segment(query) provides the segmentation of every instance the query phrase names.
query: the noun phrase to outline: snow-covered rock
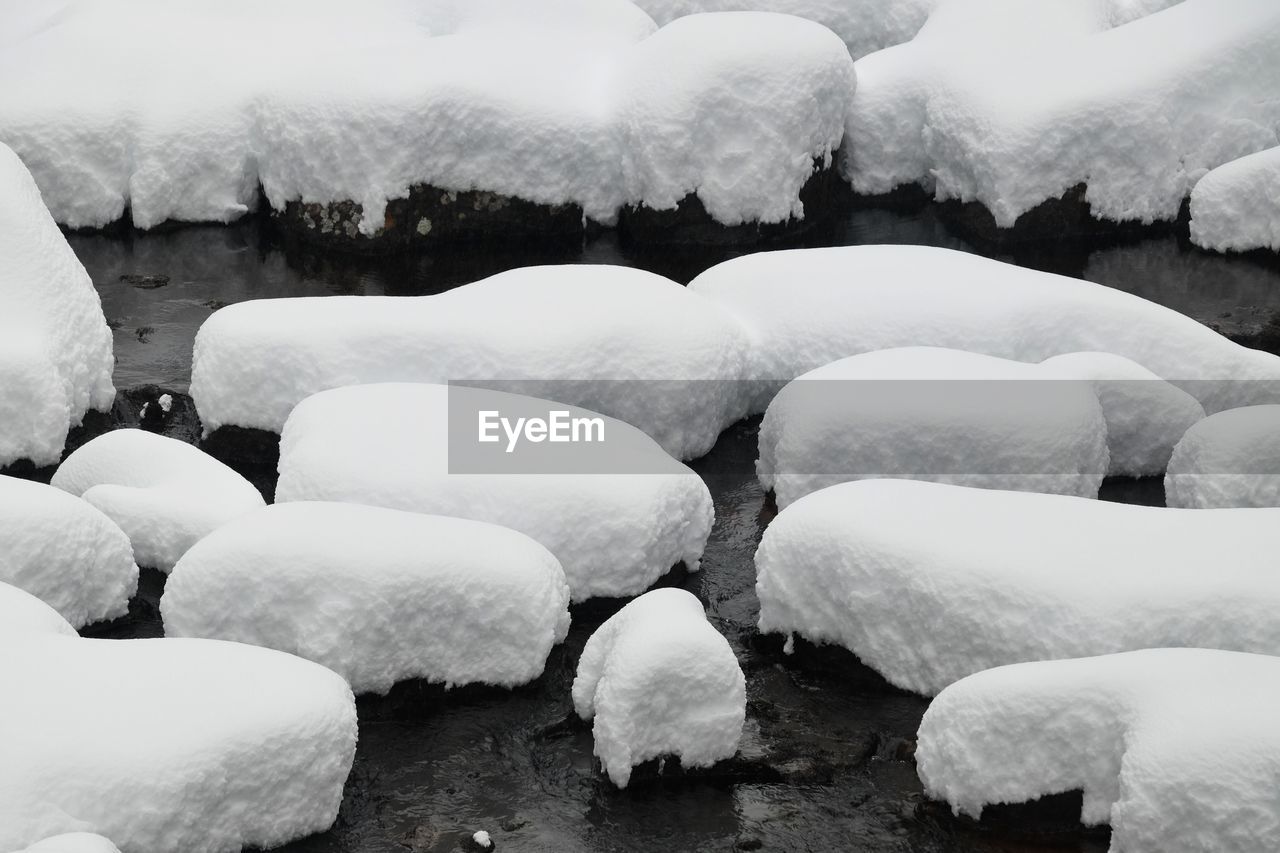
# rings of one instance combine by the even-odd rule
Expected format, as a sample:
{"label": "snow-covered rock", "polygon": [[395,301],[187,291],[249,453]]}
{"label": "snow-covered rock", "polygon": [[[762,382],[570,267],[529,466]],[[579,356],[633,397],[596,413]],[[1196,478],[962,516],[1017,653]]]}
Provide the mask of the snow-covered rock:
{"label": "snow-covered rock", "polygon": [[137,587],[138,574],[128,537],[107,516],[87,502],[50,486],[0,475],[0,581],[19,587],[46,602],[77,628],[90,623],[123,615]]}
{"label": "snow-covered rock", "polygon": [[639,427],[679,458],[691,458],[710,450],[721,430],[745,414],[745,388],[739,383],[748,355],[745,334],[721,307],[656,274],[623,267],[579,265],[514,269],[437,295],[418,297],[321,297],[251,301],[218,310],[202,325],[195,342],[192,392],[206,430],[229,424],[279,431],[295,405],[310,394],[336,387],[373,382],[459,382],[500,388],[580,406],[618,418]]}
{"label": "snow-covered rock", "polygon": [[1280,708],[1280,661],[1276,657],[1199,649],[1152,649],[1101,657],[1021,664],[982,672],[948,687],[932,702],[921,723],[916,755],[918,771],[929,795],[948,801],[957,812],[976,815],[988,804],[1030,801],[1045,795],[1083,789],[1082,822],[1111,824],[1111,849],[1135,853],[1242,853],[1280,848],[1280,797],[1271,781],[1280,775],[1280,744],[1273,721]]}
{"label": "snow-covered rock", "polygon": [[31,636],[7,638],[0,660],[0,678],[8,689],[0,716],[0,849],[17,849],[58,832],[85,831],[106,835],[127,851],[233,851],[245,846],[268,848],[329,827],[335,819],[353,757],[357,733],[354,699],[344,680],[319,665],[272,650],[208,640],[171,639],[123,641]]}
{"label": "snow-covered rock", "polygon": [[[76,629],[53,608],[33,595],[8,583],[0,582],[0,635],[32,633],[42,633],[76,635]],[[9,642],[6,636],[4,642]]]}
{"label": "snow-covered rock", "polygon": [[1280,250],[1280,147],[1274,147],[1229,162],[1212,170],[1195,184],[1190,197],[1190,233],[1192,241],[1202,247],[1218,251],[1244,251],[1258,249]]}
{"label": "snow-covered rock", "polygon": [[928,695],[965,676],[996,665],[1168,646],[1194,646],[1280,654],[1280,627],[1271,615],[1280,604],[1280,583],[1273,569],[1280,538],[1280,509],[1181,510],[1111,503],[1062,496],[975,489],[903,480],[875,480],[838,485],[807,496],[779,514],[766,531],[756,555],[761,631],[786,633],[846,647],[896,685]]}
{"label": "snow-covered rock", "polygon": [[569,626],[569,590],[558,560],[544,547],[521,533],[488,523],[351,504],[302,502],[269,506],[234,519],[197,543],[176,563],[160,603],[167,636],[232,640],[286,651],[317,662],[345,677],[355,692],[386,692],[397,680],[422,678],[452,686],[477,682],[511,687],[539,676],[552,646],[563,639]]}
{"label": "snow-covered rock", "polygon": [[762,486],[774,490],[780,509],[812,492],[837,483],[865,478],[900,477],[998,489],[1012,489],[1095,497],[1108,470],[1107,423],[1091,381],[1048,379],[1039,366],[956,350],[915,347],[882,350],[842,359],[806,373],[788,385],[771,402],[760,426],[757,471]]}
{"label": "snow-covered rock", "polygon": [[37,842],[18,853],[120,853],[119,849],[108,839],[100,835],[84,832],[70,832],[50,837]]}
{"label": "snow-covered rock", "polygon": [[645,760],[675,754],[685,767],[705,767],[736,754],[745,718],[745,677],[726,639],[707,621],[700,601],[688,591],[666,587],[639,596],[606,621],[589,639],[580,658],[572,690],[575,710],[583,720],[593,721],[594,751],[612,782],[626,788],[633,768]]}
{"label": "snow-covered rock", "polygon": [[1251,380],[1280,380],[1280,357],[1235,344],[1195,320],[1141,298],[1105,286],[994,261],[967,253],[930,247],[885,245],[779,251],[752,254],[721,263],[698,276],[689,288],[723,305],[741,321],[751,339],[749,376],[762,381],[752,408],[761,412],[777,389],[808,370],[858,353],[903,346],[948,347],[1033,363],[1070,352],[1099,351],[1124,356],[1190,392],[1210,411],[1275,400],[1277,383]]}
{"label": "snow-covered rock", "polygon": [[[487,521],[517,530],[540,542],[561,561],[574,602],[595,596],[638,595],[679,561],[696,571],[715,515],[707,487],[695,473],[666,454],[651,438],[621,421],[603,417],[600,445],[555,445],[570,451],[547,465],[520,472],[529,457],[514,453],[512,466],[484,469],[460,466],[467,443],[476,441],[475,411],[500,411],[503,417],[564,410],[572,417],[601,417],[585,410],[504,392],[428,384],[389,383],[343,387],[312,395],[295,408],[282,431],[277,502],[308,500],[352,502]],[[573,456],[583,447],[601,447],[603,456]],[[457,404],[465,422],[451,422],[450,403]],[[502,446],[492,445],[503,460]]]}
{"label": "snow-covered rock", "polygon": [[137,564],[168,572],[180,556],[196,541],[234,517],[264,505],[262,496],[244,477],[192,445],[139,429],[118,429],[103,434],[80,447],[61,463],[50,484],[79,497],[101,510],[129,536]]}
{"label": "snow-covered rock", "polygon": [[1280,404],[1237,408],[1217,413],[1190,428],[1175,447],[1165,479],[1166,500],[1169,506],[1193,508],[1238,507],[1280,507]]}
{"label": "snow-covered rock", "polygon": [[[111,378],[113,363],[111,338],[96,290],[50,215],[29,172],[11,149],[0,143],[0,468],[24,458],[42,466],[55,463],[60,457],[69,428],[79,423],[88,410],[110,408],[115,393]],[[7,82],[0,99],[12,88]]]}

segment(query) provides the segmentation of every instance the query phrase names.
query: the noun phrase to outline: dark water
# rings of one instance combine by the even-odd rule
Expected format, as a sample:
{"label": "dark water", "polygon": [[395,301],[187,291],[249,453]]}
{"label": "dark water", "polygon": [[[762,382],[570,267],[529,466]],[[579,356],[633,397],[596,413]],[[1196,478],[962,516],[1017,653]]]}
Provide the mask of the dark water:
{"label": "dark water", "polygon": [[[1078,829],[1079,796],[1064,795],[1029,808],[992,809],[981,824],[958,820],[924,797],[910,756],[925,699],[893,689],[848,655],[808,649],[792,658],[782,656],[777,639],[757,636],[752,554],[772,511],[751,475],[757,423],[746,422],[726,431],[712,453],[695,463],[715,497],[717,519],[700,572],[672,578],[705,602],[710,617],[734,647],[748,678],[748,718],[740,757],[703,774],[639,772],[624,793],[603,782],[593,765],[591,731],[573,719],[569,689],[581,646],[616,604],[592,603],[575,609],[573,629],[536,683],[515,691],[465,689],[449,693],[416,684],[399,685],[388,697],[361,697],[360,743],[338,823],[331,831],[288,845],[288,851],[447,851],[478,829],[490,831],[500,851],[863,851],[1104,851],[1108,834]],[[141,236],[71,235],[71,244],[93,277],[116,335],[116,381],[122,388],[150,382],[184,390],[189,379],[191,342],[200,323],[218,306],[250,298],[334,294],[426,294],[530,263],[618,263],[641,266],[683,281],[734,253],[728,249],[681,253],[631,251],[607,233],[579,248],[461,251],[379,260],[290,251],[252,222],[229,227],[197,227]],[[1280,310],[1280,269],[1257,261],[1208,256],[1168,236],[1121,244],[1020,253],[1012,260],[1130,290],[1242,337],[1257,335]],[[836,223],[805,238],[805,244],[916,243],[974,250],[951,233],[931,205],[891,211],[852,205]],[[132,620],[104,629],[111,637],[154,635],[163,629],[144,600]],[[1108,483],[1109,498],[1161,503],[1159,483]],[[155,604],[163,578],[148,572],[142,597]]]}

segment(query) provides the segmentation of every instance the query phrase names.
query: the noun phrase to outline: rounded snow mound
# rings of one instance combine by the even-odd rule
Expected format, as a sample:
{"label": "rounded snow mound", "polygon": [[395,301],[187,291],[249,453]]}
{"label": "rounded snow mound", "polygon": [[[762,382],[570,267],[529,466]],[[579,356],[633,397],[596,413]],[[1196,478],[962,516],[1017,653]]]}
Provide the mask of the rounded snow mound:
{"label": "rounded snow mound", "polygon": [[96,834],[84,832],[72,832],[50,837],[36,842],[19,853],[120,853],[119,849],[108,839]]}
{"label": "rounded snow mound", "polygon": [[138,564],[168,572],[190,545],[237,515],[265,505],[261,494],[237,472],[190,444],[138,429],[118,429],[99,436],[76,450],[63,461],[50,481],[53,486],[80,497],[102,511],[128,535]]}
{"label": "rounded snow mound", "polygon": [[1190,235],[1193,242],[1202,247],[1218,251],[1246,251],[1258,249],[1280,250],[1280,147],[1274,147],[1232,161],[1211,170],[1195,184],[1190,197]]}
{"label": "rounded snow mound", "polygon": [[386,692],[397,680],[421,678],[451,686],[480,682],[509,687],[540,676],[552,646],[563,639],[569,627],[569,589],[558,561],[547,549],[523,534],[489,523],[351,504],[300,502],[269,506],[234,519],[201,540],[180,559],[166,585],[161,608],[167,635],[229,640],[283,650],[320,663],[343,676],[355,692]]}
{"label": "rounded snow mound", "polygon": [[612,782],[622,788],[628,784],[633,767],[649,759],[675,754],[685,767],[705,767],[736,754],[745,718],[745,677],[726,639],[711,626],[697,597],[681,589],[665,588],[649,592],[627,604],[591,635],[582,653],[572,691],[576,713],[584,720],[594,720],[595,753]]}
{"label": "rounded snow mound", "polygon": [[1192,426],[1175,447],[1165,479],[1166,500],[1169,506],[1196,508],[1223,507],[1280,507],[1280,405],[1263,405],[1239,408],[1217,413]]}
{"label": "rounded snow mound", "polygon": [[53,608],[35,596],[13,585],[0,582],[0,635],[35,633],[46,633],[76,636],[76,629]]}

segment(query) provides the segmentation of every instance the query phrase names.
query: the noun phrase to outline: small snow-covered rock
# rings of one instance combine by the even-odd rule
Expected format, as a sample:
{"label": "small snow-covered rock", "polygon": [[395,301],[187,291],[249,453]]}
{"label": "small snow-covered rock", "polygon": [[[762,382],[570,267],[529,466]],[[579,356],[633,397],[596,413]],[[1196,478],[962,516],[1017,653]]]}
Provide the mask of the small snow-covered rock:
{"label": "small snow-covered rock", "polygon": [[1013,489],[1095,497],[1108,470],[1107,423],[1091,382],[1050,377],[1039,366],[956,350],[916,347],[867,352],[812,370],[785,387],[771,402],[760,427],[757,473],[764,488],[774,490],[780,509],[809,493],[836,483],[866,478],[899,477],[999,489]]}
{"label": "small snow-covered rock", "polygon": [[87,502],[50,486],[0,475],[0,580],[20,588],[45,601],[76,627],[123,615],[137,587],[138,573],[128,537],[107,516]]}
{"label": "small snow-covered rock", "polygon": [[32,633],[46,633],[70,635],[76,635],[76,629],[53,608],[33,595],[11,584],[0,582],[0,635]]}
{"label": "small snow-covered rock", "polygon": [[1280,775],[1280,743],[1273,720],[1280,711],[1280,659],[1271,656],[1198,649],[1151,649],[1107,656],[1013,665],[977,673],[947,688],[928,707],[918,732],[917,767],[929,795],[949,802],[956,812],[977,816],[987,804],[1026,802],[1048,795],[1083,789],[1082,823],[1111,825],[1111,849],[1137,853],[1242,853],[1280,848],[1280,797],[1271,781]]}
{"label": "small snow-covered rock", "polygon": [[1263,405],[1227,410],[1208,417],[1190,428],[1175,447],[1165,479],[1166,500],[1169,506],[1195,508],[1228,507],[1280,507],[1280,405]]}
{"label": "small snow-covered rock", "polygon": [[84,831],[102,833],[128,851],[178,851],[221,853],[247,846],[267,848],[328,828],[335,819],[354,754],[357,733],[354,700],[345,681],[319,665],[275,651],[235,643],[182,639],[116,641],[60,637],[7,637],[0,659],[0,678],[7,690],[0,714],[0,849],[17,849],[57,832]]}
{"label": "small snow-covered rock", "polygon": [[745,679],[733,651],[724,637],[711,626],[697,597],[683,590],[665,587],[639,596],[606,621],[589,639],[580,658],[572,690],[576,712],[583,720],[593,720],[594,750],[608,776],[619,788],[627,786],[633,767],[649,759],[675,754],[685,767],[705,767],[736,754],[745,718]]}
{"label": "small snow-covered rock", "polygon": [[234,517],[265,504],[261,494],[237,472],[190,444],[138,429],[116,429],[91,440],[68,456],[55,472],[50,484],[85,500],[102,511],[129,536],[137,564],[167,572],[193,543]]}
{"label": "small snow-covered rock", "polygon": [[346,678],[355,692],[386,692],[397,680],[422,678],[452,686],[476,682],[515,687],[540,675],[551,647],[565,637],[569,624],[568,587],[557,559],[544,547],[521,533],[488,523],[351,504],[300,502],[269,506],[234,519],[202,539],[180,559],[166,585],[161,608],[167,635],[230,640],[283,650],[322,664]]}
{"label": "small snow-covered rock", "polygon": [[643,432],[612,418],[603,418],[602,434],[610,468],[574,470],[584,460],[570,455],[561,459],[565,467],[522,473],[516,468],[454,470],[460,446],[476,437],[476,422],[450,424],[450,401],[511,416],[556,410],[578,417],[602,417],[584,410],[506,392],[428,384],[387,383],[338,388],[310,396],[294,409],[283,429],[276,501],[342,501],[475,519],[513,528],[540,542],[561,561],[574,602],[597,596],[638,595],[678,562],[696,571],[715,515],[709,492],[701,477],[668,455]]}
{"label": "small snow-covered rock", "polygon": [[1280,147],[1274,147],[1229,162],[1210,171],[1194,185],[1190,198],[1190,233],[1192,241],[1202,247],[1218,251],[1245,251],[1257,249],[1267,249],[1280,252]]}
{"label": "small snow-covered rock", "polygon": [[1272,617],[1280,603],[1280,581],[1273,569],[1280,538],[1280,509],[1182,510],[1119,504],[1061,496],[976,489],[904,480],[876,480],[842,484],[808,495],[779,514],[766,531],[756,555],[761,631],[792,633],[847,648],[897,686],[930,695],[966,675],[1000,664],[1116,652],[1155,646],[1200,646],[1280,655],[1280,624]]}
{"label": "small snow-covered rock", "polygon": [[108,839],[100,835],[84,832],[70,832],[47,838],[33,844],[19,853],[120,853],[119,849]]}
{"label": "small snow-covered rock", "polygon": [[1120,354],[1190,392],[1209,412],[1269,401],[1280,395],[1276,383],[1250,380],[1280,380],[1280,357],[1237,345],[1193,319],[1136,296],[1101,285],[994,261],[964,252],[922,246],[870,245],[757,253],[729,260],[702,273],[689,285],[692,290],[723,305],[743,324],[752,340],[748,376],[761,383],[752,408],[761,412],[780,387],[810,369],[859,353],[895,347],[926,346],[954,348],[1032,363],[1065,353],[1095,351]]}

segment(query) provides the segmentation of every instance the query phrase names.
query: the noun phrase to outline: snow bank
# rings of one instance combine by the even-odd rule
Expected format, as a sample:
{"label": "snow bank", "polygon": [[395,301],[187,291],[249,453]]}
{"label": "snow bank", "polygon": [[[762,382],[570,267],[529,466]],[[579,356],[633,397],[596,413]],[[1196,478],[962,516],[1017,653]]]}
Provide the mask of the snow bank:
{"label": "snow bank", "polygon": [[1280,507],[1280,405],[1263,405],[1223,411],[1205,419],[1188,430],[1174,450],[1165,479],[1166,500],[1169,506],[1193,508],[1231,507]]}
{"label": "snow bank", "polygon": [[21,853],[120,853],[119,849],[108,839],[96,834],[83,832],[70,832],[44,839],[24,849]]}
{"label": "snow bank", "polygon": [[1195,646],[1280,654],[1280,629],[1272,616],[1280,598],[1273,557],[1280,542],[1280,509],[1190,510],[1145,507],[1060,496],[975,489],[902,480],[877,480],[843,484],[811,494],[781,513],[766,531],[756,555],[761,631],[791,633],[845,647],[896,685],[930,696],[961,677],[1001,664],[1099,654],[1160,646]]}
{"label": "snow bank", "polygon": [[[76,635],[75,628],[54,609],[33,595],[8,583],[0,582],[0,635],[31,633],[43,633]],[[4,641],[8,642],[7,636]]]}
{"label": "snow bank", "polygon": [[929,706],[918,733],[917,768],[929,794],[949,801],[956,811],[976,815],[988,804],[1027,801],[1049,794],[1084,789],[1083,821],[1088,824],[1111,823],[1111,849],[1145,853],[1197,853],[1268,850],[1280,847],[1280,800],[1271,781],[1280,773],[1280,747],[1273,722],[1280,705],[1280,662],[1275,657],[1196,649],[1154,649],[1094,658],[1022,664],[979,673],[946,689]]}
{"label": "snow bank", "polygon": [[0,143],[0,468],[23,458],[42,466],[55,463],[61,455],[69,427],[79,424],[87,410],[109,408],[115,396],[111,378],[113,365],[111,335],[91,281],[53,221],[29,172],[9,148]]}
{"label": "snow bank", "polygon": [[0,849],[14,850],[58,832],[100,832],[128,851],[230,851],[246,846],[268,848],[329,827],[335,819],[354,754],[357,733],[354,700],[344,680],[320,666],[278,652],[232,643],[176,639],[122,641],[35,636],[9,639],[0,661],[0,679],[8,691],[0,716]]}
{"label": "snow bank", "polygon": [[232,520],[197,543],[179,560],[165,588],[161,606],[167,635],[232,640],[286,651],[317,662],[345,677],[355,692],[385,692],[398,680],[421,677],[451,686],[477,682],[513,687],[541,675],[550,648],[565,637],[569,624],[568,587],[557,559],[529,537],[494,524],[349,504],[300,502],[267,507]]}
{"label": "snow bank", "polygon": [[1227,163],[1212,170],[1197,182],[1191,192],[1190,207],[1191,214],[1190,231],[1192,241],[1203,248],[1219,251],[1245,251],[1257,249],[1280,251],[1280,147],[1274,147]]}
{"label": "snow bank", "polygon": [[460,473],[454,470],[460,447],[475,434],[475,421],[450,426],[450,400],[465,401],[480,409],[506,413],[557,410],[594,417],[594,413],[510,393],[427,384],[390,383],[346,387],[318,393],[297,405],[282,432],[277,502],[315,500],[359,503],[487,521],[517,530],[540,542],[561,561],[574,602],[592,597],[638,595],[679,561],[696,570],[713,521],[712,501],[704,481],[638,430],[612,418],[604,418],[602,433],[618,468],[571,470],[574,459],[541,472],[517,473],[517,466],[484,473]]}
{"label": "snow bank", "polygon": [[238,515],[264,505],[263,497],[249,482],[227,466],[189,444],[138,429],[116,429],[93,439],[68,456],[55,472],[50,484],[85,500],[102,511],[128,535],[138,564],[168,572],[180,556],[196,541]]}
{"label": "snow bank", "polygon": [[742,732],[746,701],[744,676],[729,643],[711,626],[698,599],[682,589],[667,588],[650,591],[624,606],[590,637],[582,653],[572,690],[575,710],[583,720],[593,720],[594,751],[613,784],[626,788],[634,767],[648,759],[676,754],[684,767],[704,767],[735,755]]}
{"label": "snow bank", "polygon": [[631,268],[603,266],[549,266],[515,269],[438,295],[418,297],[330,297],[262,300],[236,304],[215,312],[201,327],[195,342],[192,390],[205,429],[212,430],[227,424],[279,431],[294,406],[312,393],[346,385],[391,381],[437,382],[466,381],[577,405],[617,417],[642,429],[677,457],[688,458],[708,452],[721,430],[745,414],[744,388],[738,384],[747,358],[747,340],[738,325],[717,305],[660,276]]}
{"label": "snow bank", "polygon": [[859,246],[757,253],[726,261],[702,273],[689,286],[694,292],[720,303],[741,321],[752,341],[747,375],[763,381],[752,408],[762,411],[774,393],[790,380],[814,368],[862,352],[901,346],[947,347],[1029,362],[1081,350],[1119,354],[1184,387],[1210,411],[1280,399],[1280,357],[1236,345],[1198,322],[1147,300],[1101,285],[1006,264],[957,251],[917,246]]}
{"label": "snow bank", "polygon": [[992,488],[1037,491],[1095,497],[1108,468],[1107,423],[1091,382],[1048,380],[1038,366],[954,350],[920,347],[883,350],[844,359],[806,373],[785,387],[770,404],[760,427],[757,473],[764,488],[774,490],[780,509],[809,493],[836,483],[865,478],[902,477]]}
{"label": "snow bank", "polygon": [[0,580],[22,589],[46,602],[77,628],[97,621],[123,616],[137,587],[138,575],[129,539],[106,515],[88,503],[53,487],[0,475]]}
{"label": "snow bank", "polygon": [[925,148],[935,174],[937,198],[983,202],[1001,227],[1010,227],[1022,213],[1082,182],[1088,185],[1086,200],[1097,219],[1149,222],[1174,219],[1194,184],[1211,168],[1280,143],[1280,101],[1273,97],[1280,85],[1280,7],[1271,0],[1186,0],[1162,11],[1094,36],[1064,39],[1038,51],[1032,62],[949,67],[944,87],[928,102]]}

